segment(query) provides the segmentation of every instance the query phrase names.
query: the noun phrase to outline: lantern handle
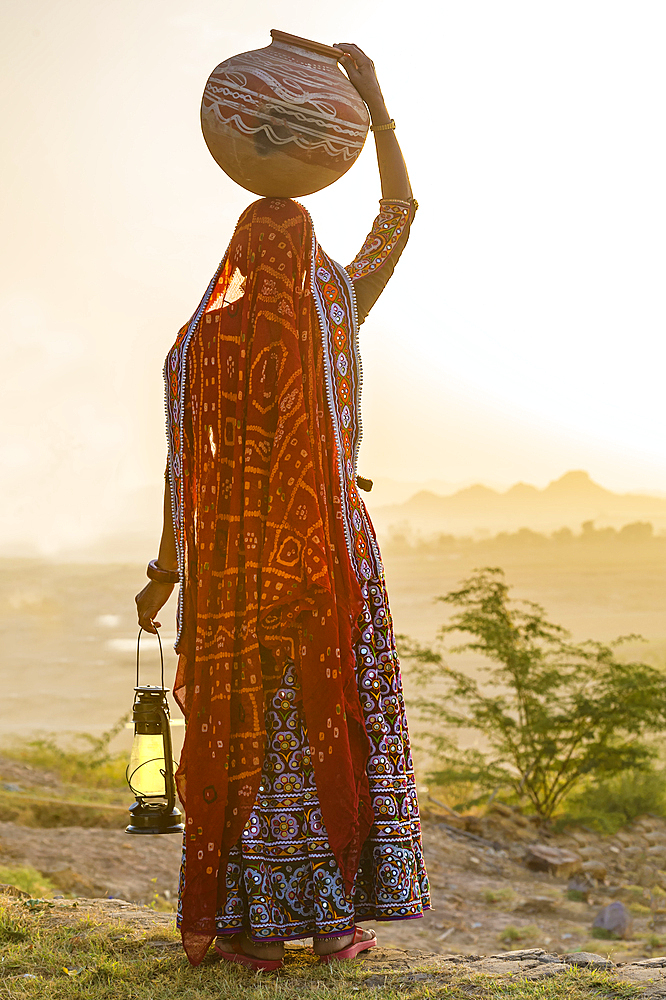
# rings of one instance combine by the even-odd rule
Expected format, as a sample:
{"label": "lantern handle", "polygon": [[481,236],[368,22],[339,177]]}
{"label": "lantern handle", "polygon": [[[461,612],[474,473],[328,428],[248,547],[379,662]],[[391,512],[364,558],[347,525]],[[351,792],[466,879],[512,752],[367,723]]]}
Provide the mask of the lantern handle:
{"label": "lantern handle", "polygon": [[[161,674],[161,687],[164,691],[164,666],[163,649],[160,634],[157,626],[155,626],[155,634],[158,641],[160,654]],[[144,630],[141,626],[139,629],[137,640],[136,669],[136,687],[139,688],[139,665],[140,645],[141,635]]]}

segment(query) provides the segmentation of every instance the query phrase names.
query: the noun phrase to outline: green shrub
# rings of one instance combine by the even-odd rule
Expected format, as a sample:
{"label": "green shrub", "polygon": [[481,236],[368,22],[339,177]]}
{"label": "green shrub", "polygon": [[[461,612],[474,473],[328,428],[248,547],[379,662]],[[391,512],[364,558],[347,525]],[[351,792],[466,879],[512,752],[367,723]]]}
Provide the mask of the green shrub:
{"label": "green shrub", "polygon": [[597,927],[593,927],[591,931],[591,935],[593,938],[605,940],[614,940],[619,939],[617,935],[611,931],[605,928]]}
{"label": "green shrub", "polygon": [[483,897],[486,903],[510,902],[514,899],[516,894],[514,890],[509,887],[505,887],[498,890],[486,889],[483,892]]}
{"label": "green shrub", "polygon": [[[453,632],[469,636],[469,640],[451,648],[450,653],[471,652],[485,656],[485,684],[445,663],[442,649],[424,646],[401,635],[400,654],[411,660],[422,684],[436,678],[440,683],[435,693],[414,703],[428,726],[427,739],[439,766],[428,778],[436,784],[470,782],[481,794],[503,789],[520,800],[527,799],[538,816],[550,818],[562,801],[593,778],[597,782],[611,780],[625,772],[651,772],[658,751],[649,739],[666,728],[666,675],[645,663],[619,661],[615,648],[630,637],[622,637],[607,645],[591,640],[574,644],[568,631],[547,619],[543,608],[533,602],[508,600],[509,589],[500,568],[487,568],[475,571],[459,588],[437,599],[461,609],[438,631],[439,643]],[[445,732],[446,727],[476,731],[489,749],[463,748]]]}
{"label": "green shrub", "polygon": [[25,925],[25,921],[18,918],[14,915],[3,910],[0,913],[0,943],[5,944],[11,944],[24,941],[29,938],[29,930]]}
{"label": "green shrub", "polygon": [[127,756],[123,753],[111,753],[109,749],[111,741],[121,732],[130,717],[129,713],[123,716],[107,731],[99,737],[86,733],[71,735],[69,744],[63,746],[52,733],[29,740],[18,741],[2,749],[3,755],[41,769],[53,772],[64,782],[99,788],[113,788],[124,787]]}
{"label": "green shrub", "polygon": [[540,930],[536,925],[533,924],[520,927],[513,925],[509,925],[503,929],[499,936],[500,940],[506,943],[510,943],[520,941],[531,939],[538,937]]}
{"label": "green shrub", "polygon": [[21,867],[12,867],[0,866],[0,884],[12,885],[35,897],[50,897],[58,891],[55,885],[45,876],[35,869],[29,866]]}
{"label": "green shrub", "polygon": [[638,816],[649,812],[661,816],[666,816],[666,774],[664,770],[650,769],[628,770],[605,780],[592,781],[581,789],[568,797],[563,805],[564,813],[559,825],[567,821],[579,822],[595,828],[603,833],[613,833]]}

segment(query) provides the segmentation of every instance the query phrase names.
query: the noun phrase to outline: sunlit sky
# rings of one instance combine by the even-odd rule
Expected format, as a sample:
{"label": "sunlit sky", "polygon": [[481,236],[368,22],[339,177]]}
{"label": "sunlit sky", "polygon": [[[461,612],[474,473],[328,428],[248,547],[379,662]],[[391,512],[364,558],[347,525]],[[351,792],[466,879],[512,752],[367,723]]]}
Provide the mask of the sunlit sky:
{"label": "sunlit sky", "polygon": [[[161,365],[176,331],[194,309],[228,242],[235,220],[253,196],[233,184],[214,163],[201,137],[198,113],[205,80],[216,64],[236,52],[268,45],[271,26],[326,42],[355,41],[373,57],[421,205],[401,266],[361,332],[365,369],[363,475],[416,482],[437,479],[455,486],[477,481],[504,487],[520,479],[541,486],[572,468],[582,468],[611,489],[666,491],[665,376],[666,139],[664,125],[666,7],[662,2],[470,0],[357,1],[307,5],[291,0],[229,4],[214,0],[5,0],[0,16],[5,239],[0,284],[3,398],[0,551],[52,553],[145,523],[164,468]],[[324,248],[343,264],[354,256],[373,220],[380,191],[372,141],[343,180],[305,200]]]}

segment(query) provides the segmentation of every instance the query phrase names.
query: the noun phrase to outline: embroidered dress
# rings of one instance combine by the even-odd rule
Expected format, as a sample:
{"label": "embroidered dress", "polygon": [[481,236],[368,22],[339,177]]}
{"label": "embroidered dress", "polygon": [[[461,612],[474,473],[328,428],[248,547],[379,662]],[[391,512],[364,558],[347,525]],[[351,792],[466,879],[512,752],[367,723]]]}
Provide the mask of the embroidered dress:
{"label": "embroidered dress", "polygon": [[357,304],[363,319],[384,285],[406,241],[414,205],[386,201],[361,252],[347,270],[329,259],[317,244],[307,212],[293,202],[264,198],[243,213],[228,251],[191,322],[181,332],[165,363],[172,505],[182,582],[177,647],[180,656],[175,692],[189,723],[177,778],[187,818],[178,920],[189,959],[197,965],[214,936],[246,929],[258,942],[346,932],[360,919],[402,919],[419,916],[430,903],[421,849],[418,811],[398,663],[380,556],[370,521],[356,487],[356,462],[361,435]]}

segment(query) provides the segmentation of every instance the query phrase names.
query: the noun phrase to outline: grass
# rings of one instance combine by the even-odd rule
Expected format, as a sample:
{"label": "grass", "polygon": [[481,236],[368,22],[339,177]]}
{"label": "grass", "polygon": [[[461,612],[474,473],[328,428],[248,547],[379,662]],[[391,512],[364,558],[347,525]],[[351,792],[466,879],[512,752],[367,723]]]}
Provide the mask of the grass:
{"label": "grass", "polygon": [[589,891],[585,891],[572,889],[567,889],[566,898],[571,901],[578,902],[586,902],[590,894]]}
{"label": "grass", "polygon": [[666,816],[666,775],[662,769],[653,768],[646,771],[628,770],[606,780],[592,778],[583,788],[569,796],[563,804],[563,811],[554,821],[553,828],[557,831],[569,825],[587,825],[603,834],[613,834],[639,815],[648,813],[662,817]]}
{"label": "grass", "polygon": [[113,794],[114,802],[105,801],[110,793],[104,791],[99,793],[97,802],[89,793],[85,797],[79,793],[79,789],[70,790],[71,788],[59,789],[57,794],[35,796],[30,794],[0,791],[0,821],[17,823],[22,826],[42,828],[73,826],[92,828],[119,829],[128,821],[127,806],[132,799],[128,792],[124,797],[126,801],[124,805],[118,804],[118,794]]}
{"label": "grass", "polygon": [[16,740],[0,748],[0,756],[27,765],[36,770],[52,774],[56,780],[49,786],[26,787],[22,782],[20,790],[0,789],[0,821],[17,823],[24,826],[44,828],[71,826],[117,829],[127,822],[127,808],[132,799],[125,778],[127,753],[111,753],[109,745],[124,726],[127,716],[123,716],[110,730],[98,737],[86,733],[71,735],[64,742],[53,734],[46,734],[32,740]]}
{"label": "grass", "polygon": [[325,1000],[357,1000],[362,997],[390,1000],[477,1000],[590,1000],[601,997],[611,1000],[630,1000],[643,992],[637,986],[616,982],[612,975],[573,969],[551,979],[533,982],[517,977],[493,978],[461,971],[450,974],[431,969],[372,970],[359,962],[320,967],[313,955],[300,949],[291,951],[284,970],[275,975],[260,974],[208,960],[195,970],[185,960],[174,929],[148,935],[124,924],[77,918],[74,912],[67,910],[67,923],[62,923],[56,908],[30,906],[12,899],[0,906],[0,942],[3,948],[0,969],[0,998],[27,1000],[48,996],[50,1000]]}
{"label": "grass", "polygon": [[28,893],[33,897],[51,897],[59,891],[52,881],[35,869],[29,866],[19,867],[0,866],[0,884],[12,885]]}
{"label": "grass", "polygon": [[130,716],[126,713],[113,726],[99,737],[86,733],[70,735],[69,743],[64,745],[51,733],[31,740],[17,740],[1,748],[4,756],[55,774],[62,782],[92,789],[122,789],[126,788],[125,775],[127,755],[123,753],[111,753],[110,743],[123,729]]}
{"label": "grass", "polygon": [[492,889],[487,889],[483,890],[482,896],[485,902],[490,904],[499,903],[510,903],[515,899],[516,895],[515,891],[509,887],[505,887],[498,890]]}
{"label": "grass", "polygon": [[592,927],[591,932],[591,938],[603,940],[617,940],[620,938],[615,933],[605,928],[597,927]]}
{"label": "grass", "polygon": [[539,928],[533,924],[520,927],[513,925],[509,925],[503,929],[499,935],[500,940],[507,943],[516,942],[533,939],[539,936],[540,932]]}

